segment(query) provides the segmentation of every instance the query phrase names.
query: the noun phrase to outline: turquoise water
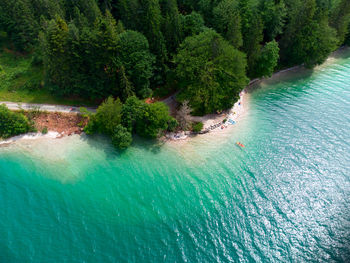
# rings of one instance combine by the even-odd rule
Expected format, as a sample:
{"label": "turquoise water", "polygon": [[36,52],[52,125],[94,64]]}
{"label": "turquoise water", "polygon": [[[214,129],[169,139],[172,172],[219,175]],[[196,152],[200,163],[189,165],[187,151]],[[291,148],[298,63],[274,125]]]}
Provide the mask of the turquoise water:
{"label": "turquoise water", "polygon": [[[0,262],[264,262],[350,262],[350,58],[338,58],[314,71],[284,75],[262,84],[263,88],[256,90],[249,95],[246,112],[236,126],[222,132],[196,138],[188,142],[172,143],[163,145],[140,141],[123,154],[115,153],[107,142],[100,138],[90,139],[75,136],[58,140],[20,141],[8,147],[0,147]],[[247,146],[243,150],[234,144],[239,140]]]}

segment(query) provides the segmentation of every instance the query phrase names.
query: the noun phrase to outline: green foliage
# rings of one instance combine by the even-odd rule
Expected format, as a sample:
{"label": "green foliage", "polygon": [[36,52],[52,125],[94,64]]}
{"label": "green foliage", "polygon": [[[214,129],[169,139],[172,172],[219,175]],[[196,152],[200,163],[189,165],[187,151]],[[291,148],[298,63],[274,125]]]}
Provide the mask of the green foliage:
{"label": "green foliage", "polygon": [[[126,31],[120,35],[119,55],[118,58],[125,69],[125,75],[127,79],[125,79],[121,90],[124,97],[128,97],[133,94],[133,86],[137,95],[142,98],[149,96],[152,91],[150,89],[150,79],[153,74],[153,65],[155,61],[155,57],[150,53],[149,49],[149,45],[147,40],[141,33],[134,31]],[[129,79],[130,84],[126,83]],[[124,74],[121,74],[122,79]]]}
{"label": "green foliage", "polygon": [[200,132],[203,128],[203,126],[204,126],[202,122],[195,122],[197,123],[193,123],[192,127],[192,131],[196,133]]}
{"label": "green foliage", "polygon": [[[98,133],[106,135],[110,137],[112,141],[112,143],[116,148],[123,149],[127,148],[132,142],[132,137],[130,132],[128,129],[121,125],[122,117],[122,110],[123,106],[119,99],[114,100],[112,97],[110,97],[100,105],[97,110],[96,114],[88,114],[89,121],[84,130],[86,134],[91,135],[95,133]],[[84,112],[84,108],[82,111]]]}
{"label": "green foliage", "polygon": [[49,92],[44,86],[44,74],[42,66],[34,66],[32,63],[32,55],[19,55],[15,53],[0,49],[0,67],[3,69],[0,73],[0,101],[26,102],[37,103],[62,104],[70,105],[73,104],[86,103],[79,99],[58,98],[49,93]]}
{"label": "green foliage", "polygon": [[152,52],[156,55],[159,63],[164,63],[166,59],[167,55],[166,47],[165,44],[165,40],[161,28],[162,17],[159,2],[158,0],[139,0],[140,7],[142,8],[141,16],[139,15],[141,24],[139,29],[147,38],[150,44],[150,48]]}
{"label": "green foliage", "polygon": [[176,120],[170,116],[168,108],[165,104],[160,102],[152,104],[147,104],[134,96],[130,96],[123,106],[119,99],[115,100],[110,97],[103,103],[99,107],[96,114],[90,116],[90,120],[84,130],[89,135],[93,134],[97,132],[110,136],[112,140],[113,145],[121,149],[125,149],[131,144],[132,140],[131,134],[134,133],[146,138],[156,138],[161,135],[164,131],[172,131],[176,129],[178,124]]}
{"label": "green foliage", "polygon": [[43,134],[47,134],[48,132],[48,128],[46,127],[44,127],[41,132]]}
{"label": "green foliage", "polygon": [[170,132],[174,132],[179,126],[179,125],[178,121],[174,118],[170,118],[168,121],[168,126],[167,130]]}
{"label": "green foliage", "polygon": [[[129,131],[148,137],[155,137],[165,129],[174,130],[177,124],[173,119],[166,120],[165,110],[160,106],[148,105],[138,100],[154,95],[163,96],[180,91],[177,97],[180,102],[188,100],[195,114],[205,114],[230,107],[249,78],[270,76],[275,69],[300,64],[312,67],[323,62],[332,51],[344,44],[350,44],[350,5],[348,0],[73,0],[0,0],[0,43],[7,48],[0,52],[0,100],[68,103],[67,99],[76,100],[101,101],[111,96],[120,98],[125,103],[121,108],[121,120],[105,130],[100,130],[99,114],[88,116],[91,120],[86,128],[86,132],[103,132],[112,136],[115,127],[120,123]],[[143,130],[142,120],[151,127]]]}
{"label": "green foliage", "polygon": [[257,63],[258,60],[260,55],[262,46],[261,44],[263,40],[263,26],[261,17],[256,13],[254,13],[250,19],[250,24],[248,25],[244,25],[246,26],[245,30],[246,32],[244,35],[244,42],[243,49],[247,55],[248,67],[248,76],[251,78],[257,77],[254,73],[254,68]]}
{"label": "green foliage", "polygon": [[111,137],[112,141],[112,144],[117,148],[121,149],[125,149],[129,147],[131,145],[132,141],[132,135],[126,128],[119,124],[119,125],[116,126],[114,132]]}
{"label": "green foliage", "polygon": [[125,31],[124,26],[122,22],[122,21],[119,20],[116,27],[116,32],[119,34],[123,33]]}
{"label": "green foliage", "polygon": [[110,97],[100,105],[97,110],[96,114],[93,119],[93,122],[95,122],[96,131],[107,135],[111,135],[113,134],[116,127],[121,123],[122,109],[122,104],[119,99],[114,100],[112,97]]}
{"label": "green foliage", "polygon": [[182,23],[183,37],[184,37],[192,36],[198,34],[203,31],[205,27],[203,18],[200,14],[193,11],[191,14],[183,16],[181,16]]}
{"label": "green foliage", "polygon": [[213,14],[213,9],[219,4],[221,0],[199,0],[197,5],[198,7],[198,12],[202,14],[207,25],[211,27],[213,24],[213,19],[214,21]]}
{"label": "green foliage", "polygon": [[122,111],[122,123],[124,127],[125,127],[131,132],[135,126],[138,119],[141,116],[145,103],[138,99],[134,96],[128,98],[123,106]]}
{"label": "green foliage", "polygon": [[312,67],[325,61],[330,52],[334,51],[337,45],[336,31],[328,25],[328,18],[324,12],[317,12],[316,0],[307,0],[303,2],[298,1],[291,6],[289,16],[290,21],[282,38],[280,46],[281,50],[281,59],[283,64],[288,66],[305,63],[305,66]]}
{"label": "green foliage", "polygon": [[28,120],[24,115],[20,113],[12,112],[4,105],[0,105],[0,138],[7,138],[29,132],[32,129]]}
{"label": "green foliage", "polygon": [[55,88],[58,86],[67,87],[71,86],[70,76],[69,72],[70,72],[68,61],[69,58],[67,53],[68,51],[67,43],[68,41],[68,26],[66,22],[61,18],[57,16],[56,20],[51,20],[47,27],[46,34],[42,34],[40,37],[43,49],[44,57],[44,61],[49,82],[50,82],[53,87],[55,87],[54,91],[65,94],[64,90],[59,89]]}
{"label": "green foliage", "polygon": [[262,49],[256,64],[253,69],[254,70],[253,75],[259,77],[267,77],[271,76],[278,63],[279,55],[279,48],[278,43],[274,40],[272,41],[267,43]]}
{"label": "green foliage", "polygon": [[179,14],[176,0],[163,0],[165,1],[161,1],[162,8],[164,15],[163,13],[163,18],[162,29],[164,36],[168,52],[172,54],[173,52],[174,54],[176,50],[180,44],[183,39],[183,34],[180,14]]}
{"label": "green foliage", "polygon": [[244,88],[248,81],[245,75],[246,62],[245,55],[241,52],[237,50],[221,37],[219,34],[212,30],[208,30],[195,36],[187,38],[182,44],[175,60],[177,64],[177,76],[180,82],[181,90],[177,98],[181,101],[188,100],[195,114],[206,114],[225,109],[233,105],[235,99],[237,99],[240,91]]}
{"label": "green foliage", "polygon": [[125,127],[130,131],[132,131],[139,135],[143,137],[150,138],[157,138],[163,131],[170,130],[170,131],[175,130],[178,124],[176,120],[169,115],[169,110],[167,106],[163,103],[159,102],[151,104],[147,104],[139,100],[135,97],[129,97],[123,106],[122,115],[123,120],[122,122]]}
{"label": "green foliage", "polygon": [[241,30],[241,17],[239,13],[237,1],[233,0],[224,0],[218,4],[218,6],[214,10],[214,25],[217,31],[223,35],[234,47],[238,48],[242,46],[243,40]]}
{"label": "green foliage", "polygon": [[83,118],[87,118],[91,116],[92,114],[91,112],[87,110],[88,109],[84,107],[80,107],[79,110],[79,111]]}
{"label": "green foliage", "polygon": [[139,135],[146,138],[156,138],[160,136],[162,132],[168,130],[170,121],[173,128],[173,118],[169,116],[169,111],[167,106],[164,103],[158,102],[153,104],[144,104],[141,113],[141,115],[137,117],[136,122],[135,128],[135,132]]}
{"label": "green foliage", "polygon": [[283,32],[283,28],[286,20],[287,12],[285,4],[283,0],[277,1],[265,0],[261,0],[259,5],[259,9],[264,25],[264,32],[265,38],[267,41],[271,41],[275,39],[275,37]]}
{"label": "green foliage", "polygon": [[6,1],[0,1],[0,28],[3,28],[8,34],[10,38],[17,48],[21,50],[30,49],[34,45],[37,34],[39,31],[39,21],[35,17],[33,6],[29,0],[10,0]]}
{"label": "green foliage", "polygon": [[330,25],[334,28],[336,29],[337,33],[338,40],[338,44],[339,46],[343,44],[347,35],[350,31],[349,32],[350,20],[350,1],[346,0],[341,0],[340,2],[333,11],[331,15],[330,21]]}

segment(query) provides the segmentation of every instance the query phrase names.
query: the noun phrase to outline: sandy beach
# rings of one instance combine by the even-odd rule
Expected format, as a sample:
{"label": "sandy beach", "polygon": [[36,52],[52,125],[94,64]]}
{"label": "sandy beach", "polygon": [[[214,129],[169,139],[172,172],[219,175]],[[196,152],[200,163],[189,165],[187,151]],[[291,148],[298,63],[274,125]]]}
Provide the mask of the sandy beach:
{"label": "sandy beach", "polygon": [[8,145],[20,140],[34,140],[42,138],[50,139],[54,139],[59,138],[62,136],[60,133],[54,131],[50,131],[46,134],[38,133],[29,133],[13,137],[6,140],[0,141],[0,147]]}

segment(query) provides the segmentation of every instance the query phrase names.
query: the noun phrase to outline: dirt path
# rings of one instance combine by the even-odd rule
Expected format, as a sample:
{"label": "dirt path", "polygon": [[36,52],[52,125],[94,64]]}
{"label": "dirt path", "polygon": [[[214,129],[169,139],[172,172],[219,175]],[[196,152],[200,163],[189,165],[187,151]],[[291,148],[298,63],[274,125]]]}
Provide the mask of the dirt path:
{"label": "dirt path", "polygon": [[[4,104],[11,110],[21,110],[19,109],[27,110],[38,109],[41,111],[53,112],[72,113],[78,113],[80,112],[79,107],[69,106],[60,105],[42,104],[22,103],[10,102],[6,102],[0,101],[0,105]],[[96,108],[90,107],[86,107],[88,111],[92,112],[96,112]]]}

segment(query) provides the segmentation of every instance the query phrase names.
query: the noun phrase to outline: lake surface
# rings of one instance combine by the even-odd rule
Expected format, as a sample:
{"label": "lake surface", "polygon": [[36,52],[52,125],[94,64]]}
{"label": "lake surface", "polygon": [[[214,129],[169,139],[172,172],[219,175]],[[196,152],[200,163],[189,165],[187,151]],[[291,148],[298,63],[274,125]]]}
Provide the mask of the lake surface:
{"label": "lake surface", "polygon": [[[224,131],[195,138],[187,142],[170,143],[163,145],[138,140],[124,154],[116,153],[105,139],[74,136],[59,140],[41,139],[33,141],[20,141],[8,147],[0,147],[0,262],[186,262],[349,262],[350,258],[350,57],[346,54],[339,58],[334,58],[312,72],[305,71],[285,74],[261,84],[262,88],[249,94],[246,112],[237,125]],[[244,149],[235,146],[237,140],[246,145]]]}

